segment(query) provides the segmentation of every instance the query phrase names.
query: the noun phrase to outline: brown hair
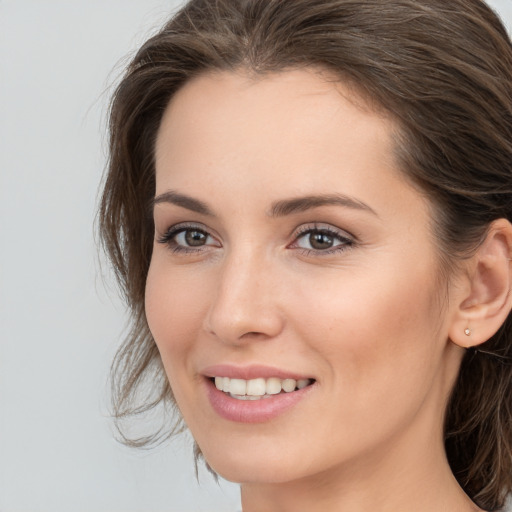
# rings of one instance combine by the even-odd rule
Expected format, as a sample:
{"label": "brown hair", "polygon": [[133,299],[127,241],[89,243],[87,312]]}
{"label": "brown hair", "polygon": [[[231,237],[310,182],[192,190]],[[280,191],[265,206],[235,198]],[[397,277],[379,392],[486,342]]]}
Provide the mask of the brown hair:
{"label": "brown hair", "polygon": [[[208,71],[246,69],[259,75],[304,66],[328,69],[389,113],[401,128],[397,150],[404,173],[429,197],[433,206],[436,233],[445,270],[477,247],[492,220],[512,217],[512,45],[498,16],[481,0],[191,0],[136,53],[115,93],[110,110],[110,159],[99,212],[100,234],[132,313],[131,329],[112,366],[114,414],[119,421],[160,406],[174,407],[173,396],[145,318],[144,305],[145,281],[151,257],[154,228],[148,209],[155,192],[154,145],[163,112],[176,91],[195,76]],[[512,487],[512,320],[510,316],[498,332],[477,351],[467,352],[446,413],[445,436],[448,460],[461,486],[478,505],[487,510],[498,510]],[[177,429],[165,425],[154,435],[124,440],[137,446],[163,439]]]}

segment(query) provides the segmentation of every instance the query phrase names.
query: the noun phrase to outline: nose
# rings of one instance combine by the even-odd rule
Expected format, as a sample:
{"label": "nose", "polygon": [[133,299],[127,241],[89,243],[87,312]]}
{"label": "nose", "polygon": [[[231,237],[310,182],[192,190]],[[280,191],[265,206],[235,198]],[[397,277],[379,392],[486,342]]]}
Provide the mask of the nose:
{"label": "nose", "polygon": [[216,283],[216,292],[212,298],[208,312],[205,319],[204,329],[224,343],[238,344],[253,340],[266,340],[271,339],[279,335],[284,325],[284,317],[279,306],[279,289],[281,285],[276,271],[270,262],[254,251],[247,251],[243,254],[233,254],[225,259],[218,271]]}

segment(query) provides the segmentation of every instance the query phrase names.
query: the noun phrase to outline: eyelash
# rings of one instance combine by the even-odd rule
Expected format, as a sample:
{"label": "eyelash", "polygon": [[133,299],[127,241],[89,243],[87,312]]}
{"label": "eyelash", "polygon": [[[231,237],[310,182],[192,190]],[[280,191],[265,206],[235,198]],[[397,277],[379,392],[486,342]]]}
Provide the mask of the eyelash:
{"label": "eyelash", "polygon": [[323,226],[316,223],[302,226],[294,235],[294,241],[288,247],[297,245],[298,241],[302,238],[315,233],[329,236],[342,243],[340,243],[328,249],[309,249],[297,247],[297,250],[301,251],[303,255],[308,256],[313,254],[319,256],[326,256],[346,251],[354,247],[355,243],[355,238],[345,232],[340,231],[328,226]]}
{"label": "eyelash", "polygon": [[[344,232],[339,231],[327,226],[321,226],[315,223],[303,226],[293,234],[294,241],[287,246],[299,251],[306,256],[325,256],[343,252],[350,249],[355,245],[355,241],[353,237]],[[167,245],[170,250],[174,253],[190,254],[204,251],[205,245],[196,247],[180,245],[174,240],[179,234],[191,231],[205,235],[203,236],[214,238],[208,231],[199,225],[195,224],[179,224],[169,228],[164,234],[157,239],[159,243]],[[327,249],[309,249],[297,246],[300,239],[314,233],[328,236],[340,242],[339,244]]]}
{"label": "eyelash", "polygon": [[170,250],[175,253],[196,253],[204,250],[204,246],[200,246],[196,248],[189,246],[183,246],[178,244],[175,239],[179,234],[189,231],[200,233],[208,237],[212,237],[210,233],[199,225],[195,224],[178,224],[178,225],[170,227],[157,241],[162,244],[167,245]]}

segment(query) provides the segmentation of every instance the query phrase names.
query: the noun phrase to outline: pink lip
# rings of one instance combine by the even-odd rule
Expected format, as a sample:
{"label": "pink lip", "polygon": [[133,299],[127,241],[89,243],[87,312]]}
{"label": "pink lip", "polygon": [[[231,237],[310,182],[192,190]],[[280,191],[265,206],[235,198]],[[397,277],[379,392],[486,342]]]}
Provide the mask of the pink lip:
{"label": "pink lip", "polygon": [[281,379],[293,379],[297,380],[310,378],[312,377],[297,374],[280,369],[261,365],[237,366],[225,364],[210,366],[202,370],[200,373],[208,377],[222,377],[237,378],[247,380],[259,378],[268,378],[275,377]]}
{"label": "pink lip", "polygon": [[309,394],[316,385],[312,384],[302,389],[287,393],[282,393],[257,400],[238,400],[219,390],[215,386],[212,377],[217,376],[249,380],[253,378],[265,378],[276,377],[281,379],[290,378],[297,380],[305,377],[280,370],[263,366],[235,367],[228,365],[217,365],[205,369],[201,373],[208,378],[204,379],[207,396],[214,411],[223,418],[230,421],[242,423],[262,423],[270,421],[279,416],[297,404]]}

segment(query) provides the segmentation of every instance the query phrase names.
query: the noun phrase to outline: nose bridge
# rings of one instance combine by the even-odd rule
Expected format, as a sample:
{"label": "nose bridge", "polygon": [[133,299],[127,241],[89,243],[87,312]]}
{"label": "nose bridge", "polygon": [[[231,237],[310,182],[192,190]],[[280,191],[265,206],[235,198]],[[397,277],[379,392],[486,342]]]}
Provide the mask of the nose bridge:
{"label": "nose bridge", "polygon": [[206,329],[225,342],[236,343],[249,337],[270,338],[276,336],[282,328],[282,321],[276,299],[274,274],[275,270],[270,259],[263,248],[246,244],[236,250],[228,251],[219,269],[216,293],[212,300],[207,320]]}

